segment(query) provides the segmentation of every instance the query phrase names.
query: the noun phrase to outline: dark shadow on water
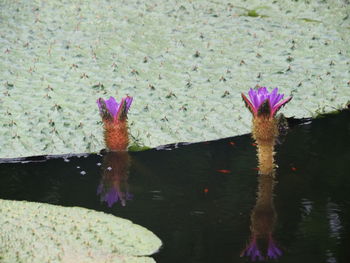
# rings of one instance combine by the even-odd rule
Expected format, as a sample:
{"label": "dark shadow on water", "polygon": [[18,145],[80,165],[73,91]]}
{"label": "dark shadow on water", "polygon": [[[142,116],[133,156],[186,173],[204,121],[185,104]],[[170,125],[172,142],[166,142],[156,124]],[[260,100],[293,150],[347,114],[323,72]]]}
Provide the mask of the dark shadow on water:
{"label": "dark shadow on water", "polygon": [[[226,262],[250,262],[249,257],[239,257],[251,240],[251,214],[256,206],[258,186],[262,183],[258,180],[256,149],[249,134],[237,137],[228,138],[217,141],[167,147],[122,155],[114,154],[94,154],[77,156],[35,157],[27,159],[7,160],[0,160],[0,198],[6,199],[36,201],[66,206],[79,206],[109,213],[131,220],[150,229],[162,239],[164,246],[160,252],[154,256],[157,262]],[[273,241],[282,254],[275,262],[350,262],[350,199],[348,194],[350,190],[350,115],[348,110],[340,114],[317,119],[307,124],[294,126],[283,138],[283,143],[276,147],[276,162],[278,166],[273,191],[273,210],[271,214],[274,225]]]}

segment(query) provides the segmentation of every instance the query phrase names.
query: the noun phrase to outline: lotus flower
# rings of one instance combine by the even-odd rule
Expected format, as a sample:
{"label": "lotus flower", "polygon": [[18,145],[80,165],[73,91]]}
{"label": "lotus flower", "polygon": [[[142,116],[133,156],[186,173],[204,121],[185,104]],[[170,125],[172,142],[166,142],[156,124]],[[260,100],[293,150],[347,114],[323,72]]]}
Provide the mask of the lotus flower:
{"label": "lotus flower", "polygon": [[242,93],[242,97],[246,104],[246,105],[255,117],[262,115],[267,115],[271,118],[276,114],[278,110],[292,99],[292,97],[288,97],[283,100],[284,94],[278,94],[278,88],[273,89],[273,90],[270,94],[266,87],[261,87],[257,91],[251,88],[248,93],[250,100]]}
{"label": "lotus flower", "polygon": [[114,120],[112,121],[125,120],[127,117],[127,113],[131,105],[133,98],[129,96],[128,96],[124,98],[123,97],[120,103],[117,102],[114,97],[110,97],[107,101],[101,98],[98,99],[97,102],[99,108],[100,114],[103,120]]}

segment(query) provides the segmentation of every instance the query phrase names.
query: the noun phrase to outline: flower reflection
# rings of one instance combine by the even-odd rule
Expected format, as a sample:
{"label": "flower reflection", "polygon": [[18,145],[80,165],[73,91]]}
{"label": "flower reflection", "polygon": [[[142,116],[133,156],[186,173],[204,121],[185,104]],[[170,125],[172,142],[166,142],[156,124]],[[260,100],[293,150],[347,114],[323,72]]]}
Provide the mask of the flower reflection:
{"label": "flower reflection", "polygon": [[251,88],[248,94],[250,98],[249,100],[242,92],[242,97],[245,102],[247,107],[253,113],[253,121],[252,134],[257,146],[257,152],[259,164],[259,185],[257,195],[257,200],[251,214],[251,235],[250,242],[240,255],[248,257],[253,261],[260,261],[268,259],[276,259],[282,255],[282,251],[277,245],[273,237],[273,232],[277,217],[273,202],[273,190],[275,183],[274,147],[278,133],[278,120],[275,116],[278,110],[293,98],[289,97],[283,100],[284,94],[279,94],[277,88],[270,93],[265,87],[261,87],[256,91]]}
{"label": "flower reflection", "polygon": [[119,190],[121,189],[117,189],[111,185],[107,193],[104,191],[108,190],[103,188],[105,187],[103,183],[101,183],[98,188],[97,193],[101,195],[101,201],[103,201],[107,203],[109,207],[112,207],[114,203],[118,202],[119,199],[123,207],[124,206],[126,205],[126,200],[130,200],[132,199],[132,195],[128,192],[123,192]]}
{"label": "flower reflection", "polygon": [[242,252],[240,257],[249,257],[253,261],[262,261],[268,259],[278,259],[282,254],[282,250],[278,246],[273,237],[274,228],[277,220],[277,216],[273,201],[273,189],[275,184],[274,175],[272,174],[261,174],[259,177],[259,185],[256,204],[251,213],[251,235],[250,242]]}
{"label": "flower reflection", "polygon": [[268,248],[268,250],[267,254],[268,258],[272,259],[276,259],[283,254],[280,248],[278,248],[272,236],[273,235],[269,235]]}
{"label": "flower reflection", "polygon": [[243,251],[241,254],[241,256],[245,256],[250,257],[250,258],[252,261],[256,261],[256,260],[260,261],[264,260],[264,258],[261,253],[257,245],[257,240],[255,236],[254,235],[249,244]]}
{"label": "flower reflection", "polygon": [[132,199],[132,195],[129,191],[128,179],[128,175],[130,163],[130,157],[128,152],[124,151],[125,152],[108,152],[104,157],[102,169],[102,177],[99,185],[97,189],[97,194],[100,195],[100,199],[102,202],[106,202],[109,207],[112,207],[115,203],[119,201],[123,207],[125,206],[127,201]]}

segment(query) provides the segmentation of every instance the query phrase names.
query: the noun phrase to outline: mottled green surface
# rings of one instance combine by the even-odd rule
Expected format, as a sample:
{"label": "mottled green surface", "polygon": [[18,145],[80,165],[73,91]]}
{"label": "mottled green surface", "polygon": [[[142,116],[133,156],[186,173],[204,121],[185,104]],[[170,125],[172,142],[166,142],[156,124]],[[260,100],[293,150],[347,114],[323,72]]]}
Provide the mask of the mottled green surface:
{"label": "mottled green surface", "polygon": [[152,254],[160,248],[161,242],[152,232],[127,220],[103,213],[76,207],[71,208],[39,203],[14,201],[0,200],[0,226],[1,230],[0,237],[0,262],[6,263],[20,262],[24,263],[43,262],[86,262],[141,263],[156,262],[151,258],[145,256]]}
{"label": "mottled green surface", "polygon": [[0,105],[0,157],[13,157],[31,155],[98,151],[103,148],[102,129],[95,100],[99,97],[109,98],[110,94],[119,98],[127,94],[135,97],[129,116],[132,135],[143,145],[153,147],[158,145],[181,141],[193,142],[231,136],[249,132],[251,119],[250,113],[244,108],[239,93],[257,85],[278,87],[286,94],[292,94],[294,98],[283,111],[287,116],[306,117],[344,107],[350,97],[350,41],[350,11],[348,1],[257,1],[174,1],[140,1],[132,0],[106,1],[51,1],[1,0],[0,5],[0,88],[1,92]]}

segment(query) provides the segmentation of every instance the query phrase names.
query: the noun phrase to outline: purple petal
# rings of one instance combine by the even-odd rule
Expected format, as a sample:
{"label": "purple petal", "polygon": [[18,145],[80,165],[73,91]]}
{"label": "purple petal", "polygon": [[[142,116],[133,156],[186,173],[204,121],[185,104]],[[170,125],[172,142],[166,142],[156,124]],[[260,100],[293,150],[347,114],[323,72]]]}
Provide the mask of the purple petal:
{"label": "purple petal", "polygon": [[247,108],[251,111],[254,116],[257,114],[257,108],[252,104],[251,100],[250,100],[242,93],[241,92],[241,96],[246,105]]}
{"label": "purple petal", "polygon": [[275,102],[274,102],[273,106],[275,106],[282,98],[283,100],[284,94],[278,94],[278,95]]}
{"label": "purple petal", "polygon": [[242,252],[241,256],[243,256],[243,255],[251,258],[252,261],[260,260],[260,261],[264,259],[258,247],[257,248],[256,240],[257,239],[253,238],[247,248]]}
{"label": "purple petal", "polygon": [[122,120],[127,118],[127,114],[132,102],[133,98],[128,96],[124,98],[122,98],[122,100],[118,107],[116,117],[117,115],[118,120]]}
{"label": "purple petal", "polygon": [[133,99],[133,97],[128,96],[125,98],[126,102],[126,111],[128,111],[132,103]]}
{"label": "purple petal", "polygon": [[105,99],[99,98],[97,101],[98,106],[102,117],[106,116],[106,111],[108,112],[107,115],[111,115],[114,120],[118,115],[119,111],[123,108],[123,113],[125,116],[123,117],[126,117],[126,115],[132,103],[133,99],[133,97],[128,96],[122,99],[122,100],[119,104],[115,99],[115,98],[111,96],[108,100],[103,100]]}
{"label": "purple petal", "polygon": [[273,116],[278,110],[292,99],[292,97],[287,97],[287,98],[281,101],[274,105],[271,112],[271,116]]}
{"label": "purple petal", "polygon": [[262,94],[268,94],[268,92],[267,88],[263,86],[264,87],[261,87],[257,90]]}
{"label": "purple petal", "polygon": [[258,89],[258,93],[260,96],[264,96],[264,97],[268,95],[269,94],[268,91],[266,87],[261,87]]}
{"label": "purple petal", "polygon": [[269,95],[269,99],[271,107],[275,107],[273,106],[279,102],[277,101],[279,101],[283,98],[284,94],[278,94],[278,88],[275,88]]}
{"label": "purple petal", "polygon": [[257,100],[257,92],[251,88],[249,92],[248,93],[249,96],[252,104],[255,108],[256,109],[258,109],[259,105],[258,101]]}
{"label": "purple petal", "polygon": [[118,201],[119,197],[118,193],[112,186],[107,194],[106,192],[105,199],[106,203],[107,202],[109,207],[112,207],[113,204]]}
{"label": "purple petal", "polygon": [[258,89],[257,96],[256,95],[257,99],[257,107],[259,108],[263,102],[267,99],[268,99],[268,95],[269,95],[267,90],[266,87],[262,87]]}
{"label": "purple petal", "polygon": [[279,99],[278,88],[275,88],[270,94],[269,99],[271,107],[277,103]]}
{"label": "purple petal", "polygon": [[[268,100],[270,108],[270,115],[271,117],[285,104],[291,100],[291,97],[286,98],[288,99],[282,100],[285,94],[279,94],[278,92],[278,88],[274,88],[270,94],[266,87],[261,87],[257,90],[255,90],[251,88],[248,93],[250,99],[251,105],[248,104],[249,108],[255,108],[252,110],[254,115],[259,109],[263,103],[267,100]],[[242,96],[246,102],[247,104],[247,99]]]}
{"label": "purple petal", "polygon": [[268,250],[267,256],[272,259],[276,259],[280,256],[282,255],[282,251],[277,247],[272,238],[272,237],[269,239]]}
{"label": "purple petal", "polygon": [[97,102],[100,113],[102,112],[102,108],[100,100],[104,100],[100,98],[98,100],[97,98],[96,104]]}
{"label": "purple petal", "polygon": [[111,96],[108,100],[105,100],[105,102],[107,109],[112,116],[115,117],[117,113],[119,106],[119,105],[116,101],[114,97]]}

